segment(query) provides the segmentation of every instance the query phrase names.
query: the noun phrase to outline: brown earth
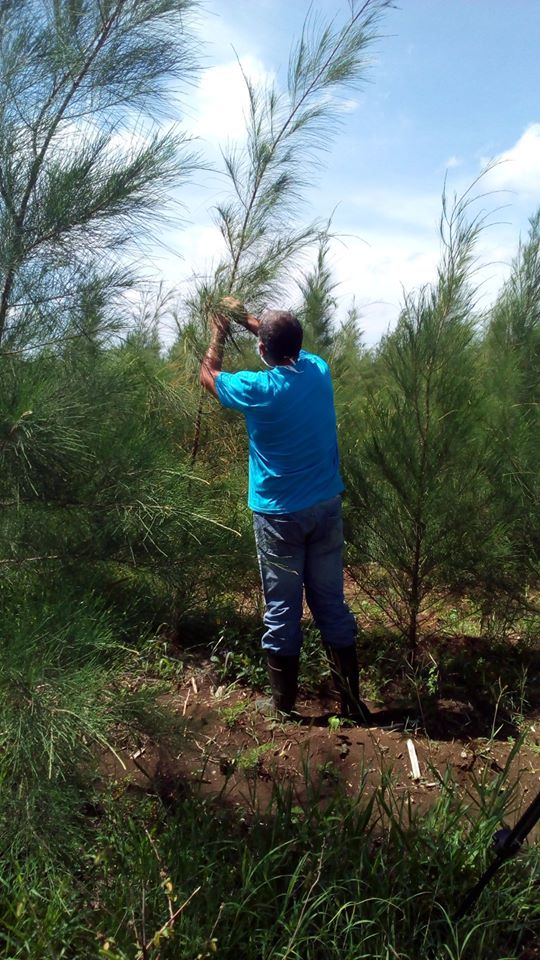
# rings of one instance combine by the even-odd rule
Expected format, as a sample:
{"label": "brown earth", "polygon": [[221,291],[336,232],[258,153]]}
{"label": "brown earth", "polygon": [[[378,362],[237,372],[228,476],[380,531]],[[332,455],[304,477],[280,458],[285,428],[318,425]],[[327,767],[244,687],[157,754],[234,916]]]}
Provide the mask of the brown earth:
{"label": "brown earth", "polygon": [[[540,717],[531,715],[519,730],[508,721],[479,715],[469,703],[442,699],[419,711],[390,710],[391,715],[401,718],[401,729],[383,729],[375,725],[361,728],[329,720],[337,706],[330,690],[317,696],[300,696],[297,706],[303,722],[276,723],[263,716],[256,707],[256,694],[235,685],[226,688],[213,684],[207,666],[190,672],[174,692],[163,698],[166,705],[184,720],[184,732],[178,749],[149,742],[104,758],[103,771],[130,789],[158,792],[166,803],[191,789],[252,814],[270,812],[277,787],[291,790],[294,805],[302,806],[310,796],[324,802],[340,788],[354,796],[363,784],[368,790],[378,788],[383,779],[391,785],[392,801],[407,810],[426,810],[445,787],[442,782],[449,775],[459,792],[475,803],[478,796],[477,783],[506,792],[510,825],[540,792]],[[408,741],[414,745],[420,768],[420,780],[413,777]]]}

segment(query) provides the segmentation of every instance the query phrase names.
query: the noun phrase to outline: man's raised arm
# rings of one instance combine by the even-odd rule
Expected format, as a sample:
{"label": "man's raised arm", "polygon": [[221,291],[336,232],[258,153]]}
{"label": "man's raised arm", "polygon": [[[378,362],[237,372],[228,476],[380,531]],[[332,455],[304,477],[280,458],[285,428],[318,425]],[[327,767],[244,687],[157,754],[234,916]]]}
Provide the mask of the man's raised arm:
{"label": "man's raised arm", "polygon": [[200,384],[217,398],[217,392],[215,383],[216,379],[222,368],[224,345],[229,327],[229,319],[221,315],[212,316],[212,331],[210,343],[201,363],[200,374]]}
{"label": "man's raised arm", "polygon": [[217,398],[216,379],[222,368],[225,341],[228,334],[231,318],[255,335],[258,335],[260,322],[255,316],[248,313],[241,302],[235,298],[228,296],[222,299],[220,306],[225,312],[214,314],[211,318],[212,331],[210,343],[201,364],[200,373],[200,384]]}
{"label": "man's raised arm", "polygon": [[250,332],[256,336],[258,336],[260,323],[260,320],[253,315],[246,313],[243,319],[236,320]]}

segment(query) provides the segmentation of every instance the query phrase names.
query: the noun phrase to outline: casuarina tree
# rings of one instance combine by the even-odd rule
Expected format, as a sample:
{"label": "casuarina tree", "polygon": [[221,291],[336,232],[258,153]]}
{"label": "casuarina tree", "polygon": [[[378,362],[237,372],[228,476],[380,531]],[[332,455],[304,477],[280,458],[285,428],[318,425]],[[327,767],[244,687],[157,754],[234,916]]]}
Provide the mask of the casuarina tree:
{"label": "casuarina tree", "polygon": [[[142,239],[173,186],[193,167],[193,157],[174,125],[158,125],[148,117],[166,113],[166,81],[189,77],[193,66],[187,18],[193,8],[192,0],[60,0],[51,4],[35,0],[5,0],[0,8],[0,470],[4,520],[4,570],[31,557],[33,564],[73,552],[74,538],[63,539],[68,529],[75,530],[76,505],[102,499],[88,479],[111,492],[111,477],[98,450],[99,421],[108,421],[112,406],[119,405],[117,424],[133,399],[133,363],[127,378],[108,384],[115,363],[100,363],[100,350],[126,320],[126,301],[120,297],[133,283],[133,243]],[[51,523],[52,540],[43,551],[42,534],[57,509],[63,509],[69,523]],[[78,524],[87,531],[78,541],[92,542],[92,534],[86,523]],[[123,486],[122,500],[130,499]],[[121,460],[126,451],[116,447]]]}
{"label": "casuarina tree", "polygon": [[489,397],[489,475],[493,508],[501,527],[498,552],[480,574],[478,587],[484,598],[484,606],[492,617],[502,613],[505,620],[533,606],[528,595],[537,582],[540,571],[540,445],[538,441],[540,426],[540,212],[531,217],[529,236],[520,245],[509,277],[489,314],[483,350],[483,372]]}
{"label": "casuarina tree", "polygon": [[333,321],[337,306],[335,292],[337,285],[328,263],[330,238],[324,233],[319,242],[315,264],[312,270],[306,273],[299,283],[302,300],[302,305],[299,311],[299,315],[304,331],[304,344],[305,348],[314,352],[324,354],[328,352],[333,342],[335,333],[333,326]]}
{"label": "casuarina tree", "polygon": [[4,748],[0,765],[6,823],[20,825],[23,843],[47,829],[43,809],[67,829],[66,811],[77,791],[74,756],[88,758],[92,745],[103,742],[109,723],[119,721],[125,697],[110,687],[123,656],[118,645],[118,621],[107,607],[106,589],[124,581],[124,599],[145,555],[164,555],[163,539],[172,540],[189,512],[185,481],[177,463],[163,453],[163,420],[174,416],[175,404],[151,363],[151,352],[111,343],[109,337],[127,321],[122,295],[133,283],[131,244],[145,235],[156,212],[194,162],[188,147],[173,125],[157,125],[155,117],[165,117],[167,83],[191,75],[193,46],[188,30],[192,0],[2,0],[0,7],[0,581]]}
{"label": "casuarina tree", "polygon": [[344,463],[350,500],[349,510],[356,560],[362,563],[362,586],[407,638],[411,657],[415,657],[422,617],[448,586],[460,582],[486,535],[483,525],[486,498],[480,418],[481,400],[477,382],[473,284],[474,246],[482,220],[467,220],[467,200],[461,200],[449,211],[445,200],[442,223],[443,255],[436,283],[407,296],[395,330],[383,339],[376,356],[376,370],[352,444],[345,439]]}
{"label": "casuarina tree", "polygon": [[[224,164],[229,186],[228,195],[215,207],[215,220],[224,240],[225,253],[212,276],[197,286],[190,306],[205,334],[207,318],[224,294],[236,293],[255,312],[274,295],[283,295],[299,252],[315,242],[324,231],[319,224],[297,225],[303,190],[315,172],[315,165],[340,119],[339,94],[365,80],[368,64],[367,53],[374,41],[382,15],[392,0],[351,1],[347,17],[340,23],[324,24],[310,14],[290,56],[286,91],[281,93],[274,84],[259,88],[246,76],[248,107],[245,143],[224,151]],[[202,405],[196,419],[192,456],[196,458],[200,441]]]}

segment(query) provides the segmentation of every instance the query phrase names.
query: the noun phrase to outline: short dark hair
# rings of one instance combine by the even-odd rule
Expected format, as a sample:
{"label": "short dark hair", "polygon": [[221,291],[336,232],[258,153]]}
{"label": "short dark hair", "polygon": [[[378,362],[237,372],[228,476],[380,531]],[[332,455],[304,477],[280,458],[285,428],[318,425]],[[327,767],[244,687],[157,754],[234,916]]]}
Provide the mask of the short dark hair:
{"label": "short dark hair", "polygon": [[303,335],[302,327],[298,319],[292,312],[276,310],[266,310],[263,315],[259,327],[259,338],[264,345],[270,359],[277,363],[286,360],[297,360],[302,345]]}

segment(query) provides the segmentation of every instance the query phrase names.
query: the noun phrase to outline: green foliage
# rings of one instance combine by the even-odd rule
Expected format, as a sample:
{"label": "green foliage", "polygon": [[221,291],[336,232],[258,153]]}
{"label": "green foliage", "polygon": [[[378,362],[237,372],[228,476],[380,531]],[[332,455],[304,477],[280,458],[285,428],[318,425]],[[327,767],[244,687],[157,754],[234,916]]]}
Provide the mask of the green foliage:
{"label": "green foliage", "polygon": [[[535,880],[539,854],[534,847],[504,866],[471,915],[456,925],[450,919],[467,891],[492,859],[491,837],[513,800],[504,793],[506,771],[491,786],[479,782],[465,801],[448,778],[440,782],[439,798],[428,813],[420,815],[397,798],[388,780],[371,796],[362,782],[357,796],[346,798],[336,785],[332,800],[322,803],[316,786],[302,809],[291,791],[276,787],[272,815],[227,813],[202,798],[181,800],[166,813],[158,802],[103,796],[100,812],[88,818],[87,843],[75,874],[33,875],[30,868],[4,871],[0,883],[0,907],[4,921],[2,936],[7,956],[26,956],[31,960],[67,953],[74,956],[110,956],[124,960],[138,955],[144,944],[148,958],[211,957],[216,952],[223,957],[321,957],[321,943],[327,960],[355,960],[360,956],[415,960],[432,952],[455,960],[469,954],[483,960],[496,956],[516,960],[527,941],[532,942],[539,929]],[[170,914],[182,909],[174,924]]]}
{"label": "green foliage", "polygon": [[[263,630],[260,613],[242,616],[235,610],[230,608],[221,613],[218,618],[219,622],[216,626],[217,638],[212,644],[210,661],[219,681],[223,683],[232,683],[237,682],[258,689],[267,687],[268,681],[266,662],[260,650],[260,640]],[[300,682],[302,687],[314,691],[319,690],[322,682],[330,676],[328,663],[318,631],[310,620],[303,625],[303,642],[300,664]]]}
{"label": "green foliage", "polygon": [[349,18],[342,24],[322,24],[314,17],[308,17],[300,40],[292,52],[289,61],[287,94],[279,94],[274,85],[259,90],[245,77],[249,101],[246,148],[228,151],[223,157],[231,188],[231,197],[216,208],[216,220],[227,247],[227,258],[216,270],[215,285],[226,292],[234,291],[255,307],[265,303],[282,279],[283,269],[290,271],[294,254],[317,236],[317,227],[293,228],[290,214],[295,213],[308,170],[327,141],[328,132],[340,119],[335,100],[343,90],[364,80],[367,66],[367,51],[372,43],[382,14],[389,5],[388,0],[369,0],[361,5],[352,0]]}
{"label": "green foliage", "polygon": [[99,601],[88,599],[84,602],[64,594],[62,611],[52,598],[40,594],[17,609],[12,609],[2,621],[0,643],[0,724],[2,731],[0,770],[3,797],[0,824],[3,845],[14,859],[28,855],[47,863],[77,860],[84,789],[100,755],[114,749],[109,740],[112,730],[122,728],[133,743],[138,732],[166,733],[162,720],[149,694],[129,683],[130,652],[120,647],[116,638],[117,626]]}
{"label": "green foliage", "polygon": [[[350,558],[372,604],[363,614],[373,621],[380,609],[415,649],[423,621],[450,590],[479,600],[486,627],[519,615],[531,647],[538,641],[535,607],[538,573],[539,214],[482,335],[475,322],[472,266],[479,221],[467,222],[465,201],[445,213],[445,251],[436,284],[406,297],[398,325],[371,354],[363,348],[355,305],[340,330],[334,323],[335,303],[326,232],[297,222],[302,190],[337,120],[336,96],[365,75],[366,59],[387,0],[353,3],[345,23],[322,24],[312,15],[290,59],[288,92],[250,84],[247,144],[224,157],[231,192],[215,210],[228,253],[212,278],[200,284],[187,305],[162,292],[144,301],[138,319],[120,294],[134,284],[128,248],[142,239],[170,189],[195,163],[180,134],[162,133],[157,124],[168,83],[192,69],[188,0],[4,0],[0,5],[0,625],[1,942],[7,957],[207,957],[212,955],[319,958],[372,956],[418,958],[441,946],[448,958],[516,956],[519,944],[537,925],[533,849],[520,864],[509,864],[491,899],[485,898],[477,915],[454,931],[447,917],[484,866],[489,836],[502,815],[504,778],[478,785],[479,819],[446,782],[437,805],[421,820],[396,800],[386,782],[376,795],[322,802],[313,784],[304,812],[286,790],[275,788],[274,815],[230,816],[198,797],[187,797],[166,812],[161,801],[138,803],[94,786],[99,759],[149,733],[163,738],[172,732],[138,673],[176,680],[188,645],[209,649],[217,679],[266,685],[254,596],[259,582],[245,488],[246,443],[241,419],[215,405],[202,417],[195,374],[204,347],[207,317],[223,292],[235,291],[256,310],[280,292],[301,250],[318,243],[317,263],[301,284],[307,345],[323,351],[332,365],[349,498],[347,513]],[[491,697],[499,686],[498,665],[485,647],[471,671],[463,653],[437,658],[414,678],[432,697],[443,690],[447,665]],[[385,645],[375,631],[360,642],[380,688],[396,672],[404,651],[394,637]],[[316,687],[328,671],[316,631],[307,627],[301,681]],[[529,691],[519,650],[507,653],[509,694],[521,707]],[[157,326],[165,314],[178,322],[179,338],[165,358]],[[239,331],[230,367],[252,365],[247,337]],[[207,439],[195,470],[190,453],[197,418]],[[238,761],[252,773],[267,743]]]}
{"label": "green foliage", "polygon": [[260,619],[242,619],[237,616],[232,616],[231,622],[227,622],[221,626],[216,640],[212,646],[210,659],[219,680],[223,683],[241,682],[255,688],[265,687],[267,680],[267,673],[266,666],[260,651],[260,638],[261,630]]}
{"label": "green foliage", "polygon": [[[162,133],[143,122],[143,110],[162,102],[165,80],[183,76],[192,63],[184,23],[192,0],[130,0],[42,3],[35,0],[1,5],[0,112],[0,344],[3,356],[18,355],[38,346],[98,334],[92,318],[107,304],[99,326],[101,336],[117,326],[112,296],[132,282],[129,270],[115,265],[111,255],[140,235],[163,202],[167,189],[192,168],[193,160],[178,134]],[[134,137],[125,124],[129,109],[141,113],[141,127]],[[167,37],[161,28],[166,17],[171,33]]]}
{"label": "green foliage", "polygon": [[303,299],[303,307],[297,312],[303,327],[304,335],[303,347],[312,352],[325,354],[333,342],[332,320],[337,306],[337,301],[333,295],[336,285],[327,262],[329,246],[329,238],[323,235],[320,241],[315,266],[311,273],[306,274],[304,278],[300,283],[300,289]]}
{"label": "green foliage", "polygon": [[[116,349],[71,349],[69,355],[28,359],[5,367],[0,404],[0,420],[3,442],[0,448],[3,552],[0,565],[0,578],[11,580],[24,570],[45,566],[80,584],[91,582],[129,613],[135,624],[141,611],[161,618],[168,610],[201,600],[210,584],[216,592],[225,581],[210,571],[206,585],[200,575],[200,561],[209,549],[219,555],[231,541],[242,539],[231,524],[238,522],[246,530],[246,510],[233,503],[240,494],[230,487],[224,499],[223,482],[192,476],[178,442],[185,428],[184,398],[170,384],[172,371],[152,352],[129,343]],[[225,507],[229,523],[219,524]]]}
{"label": "green foliage", "polygon": [[482,547],[493,532],[487,509],[488,497],[483,471],[482,398],[477,376],[477,346],[474,339],[473,290],[469,282],[474,243],[481,225],[478,220],[466,222],[467,200],[459,201],[443,221],[446,246],[436,285],[407,298],[395,330],[383,339],[376,356],[377,377],[370,390],[362,413],[363,423],[346,445],[345,468],[351,504],[349,514],[356,561],[367,565],[364,581],[368,595],[381,605],[391,622],[405,631],[414,658],[421,615],[437,589],[459,588],[483,558]]}
{"label": "green foliage", "polygon": [[531,218],[529,238],[519,248],[510,276],[488,318],[482,373],[490,399],[490,414],[487,426],[490,446],[489,474],[492,503],[501,526],[500,554],[479,576],[479,592],[483,594],[486,614],[513,619],[528,608],[527,594],[537,584],[540,567],[540,446],[538,442],[540,420],[540,212]]}
{"label": "green foliage", "polygon": [[343,721],[340,717],[336,716],[330,716],[328,719],[328,727],[329,731],[333,733],[338,731],[341,727],[343,725]]}
{"label": "green foliage", "polygon": [[[192,7],[190,0],[156,0],[43,4],[29,0],[17,6],[2,4],[3,41],[0,69],[3,79],[0,112],[0,481],[1,520],[0,589],[10,590],[21,572],[30,583],[46,572],[60,590],[66,581],[82,591],[93,587],[133,617],[157,617],[192,591],[191,574],[170,556],[182,557],[183,544],[198,544],[198,527],[209,522],[205,480],[191,477],[181,461],[186,412],[155,339],[145,335],[153,329],[146,317],[122,346],[109,338],[126,324],[126,309],[117,298],[118,288],[131,281],[126,268],[115,267],[113,254],[137,238],[159,209],[160,197],[178,177],[181,138],[159,134],[142,111],[164,104],[163,88],[172,77],[182,78],[192,65],[186,17]],[[133,128],[133,110],[140,110],[137,130]],[[17,105],[24,91],[24,117]]]}

